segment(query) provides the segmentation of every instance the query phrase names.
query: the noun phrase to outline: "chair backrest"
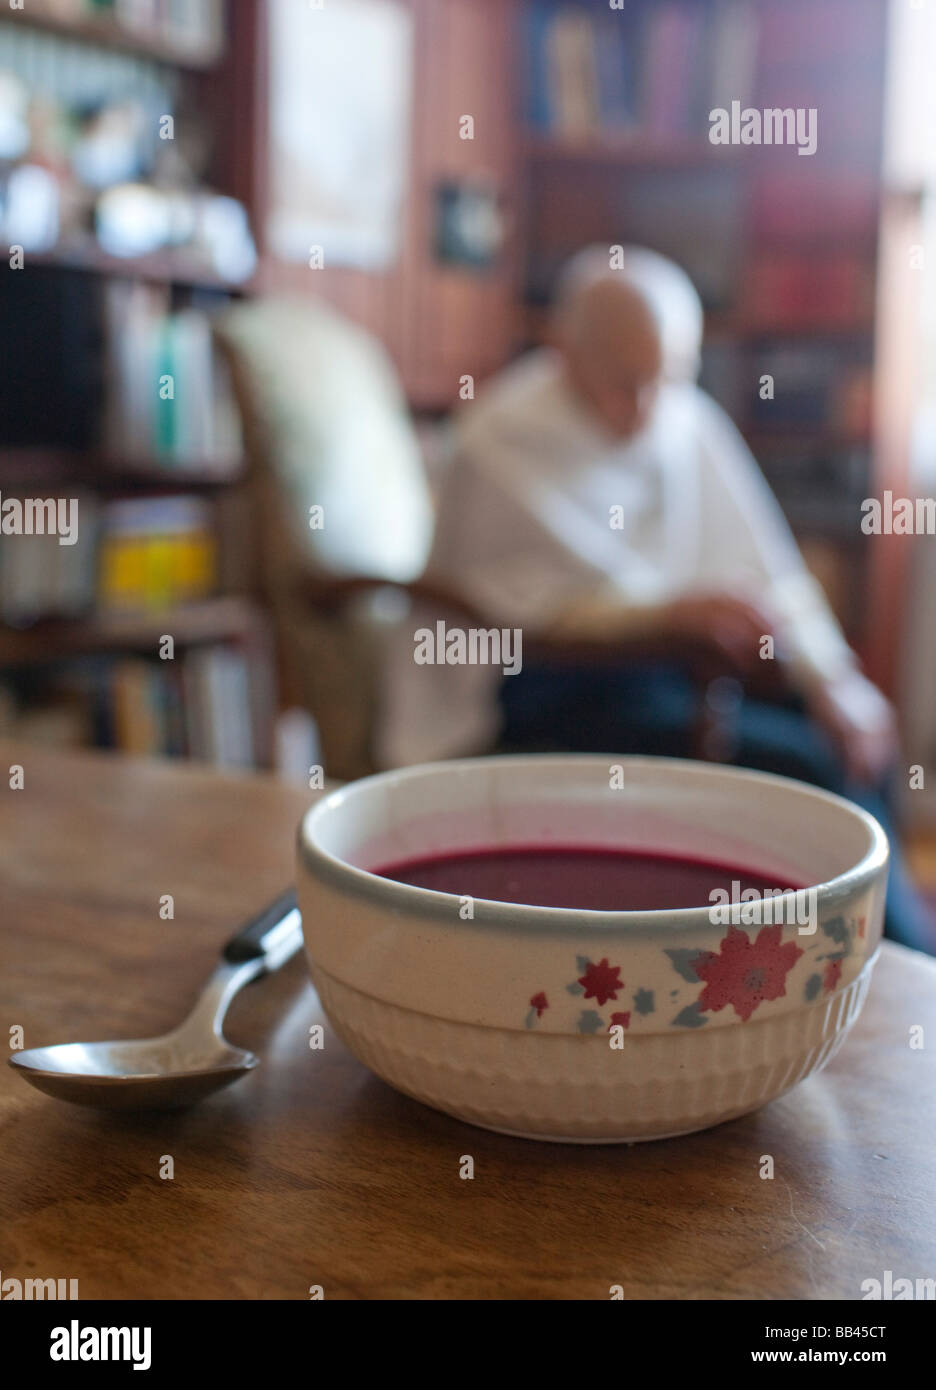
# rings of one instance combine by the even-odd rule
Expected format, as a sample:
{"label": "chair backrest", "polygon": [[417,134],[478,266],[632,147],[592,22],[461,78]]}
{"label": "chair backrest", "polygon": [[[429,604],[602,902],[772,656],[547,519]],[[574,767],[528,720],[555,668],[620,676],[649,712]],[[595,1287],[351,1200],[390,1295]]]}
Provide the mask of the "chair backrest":
{"label": "chair backrest", "polygon": [[282,565],[291,564],[330,576],[367,575],[406,582],[422,572],[431,542],[432,506],[420,450],[394,368],[379,342],[315,298],[290,301],[272,298],[238,303],[219,320],[215,333],[231,367],[253,470],[265,495],[263,551]]}

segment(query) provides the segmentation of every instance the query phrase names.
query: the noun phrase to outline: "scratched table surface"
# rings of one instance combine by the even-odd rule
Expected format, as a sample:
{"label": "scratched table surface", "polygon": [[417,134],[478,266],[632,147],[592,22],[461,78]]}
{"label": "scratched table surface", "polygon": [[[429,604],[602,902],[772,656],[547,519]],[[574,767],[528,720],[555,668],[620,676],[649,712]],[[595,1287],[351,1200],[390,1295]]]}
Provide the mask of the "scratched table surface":
{"label": "scratched table surface", "polygon": [[[261,1067],[190,1111],[122,1118],[55,1102],[0,1067],[0,1278],[77,1278],[80,1298],[307,1299],[318,1285],[326,1298],[607,1299],[616,1284],[628,1299],[860,1299],[865,1280],[936,1274],[936,961],[886,944],[864,1014],[828,1069],[760,1112],[696,1136],[636,1146],[559,1146],[507,1138],[462,1124],[399,1095],[367,1072],[326,1028],[324,1050],[309,1050],[309,1028],[325,1019],[300,957],[235,1000],[226,1029],[231,1040],[261,1054]],[[232,929],[291,880],[295,827],[311,795],[262,777],[232,777],[184,766],[0,745],[0,767],[23,763],[25,787],[0,792],[0,1021],[4,1035],[20,1024],[28,1046],[67,1040],[157,1034],[182,1017]],[[174,898],[174,920],[160,920],[160,898]],[[474,1178],[459,1177],[464,1155],[474,1158]]]}

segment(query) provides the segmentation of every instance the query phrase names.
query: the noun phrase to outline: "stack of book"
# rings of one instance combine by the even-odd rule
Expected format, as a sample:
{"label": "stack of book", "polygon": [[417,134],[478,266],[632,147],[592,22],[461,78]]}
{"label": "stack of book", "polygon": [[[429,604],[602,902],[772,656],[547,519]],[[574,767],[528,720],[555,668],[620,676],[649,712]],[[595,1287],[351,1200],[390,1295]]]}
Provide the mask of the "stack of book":
{"label": "stack of book", "polygon": [[238,417],[225,364],[214,346],[209,317],[194,307],[169,314],[164,288],[117,279],[107,282],[104,320],[110,370],[105,401],[105,448],[115,459],[150,462],[155,459],[166,466],[228,473],[241,454]]}
{"label": "stack of book", "polygon": [[139,613],[171,610],[174,606],[206,598],[216,591],[218,580],[218,549],[212,504],[197,496],[151,497],[105,502],[91,493],[71,499],[76,519],[74,543],[62,544],[58,534],[4,535],[0,551],[0,621],[21,629],[43,619],[85,617],[95,611],[102,613]]}
{"label": "stack of book", "polygon": [[751,0],[717,0],[707,7],[684,0],[659,0],[651,5],[631,4],[621,8],[557,4],[550,0],[540,0],[527,8],[525,36],[528,78],[528,121],[534,130],[570,139],[600,138],[624,134],[651,136],[661,139],[708,137],[710,110],[748,99],[754,84],[759,29],[758,16]]}
{"label": "stack of book", "polygon": [[223,643],[191,649],[170,661],[135,656],[78,658],[45,671],[42,681],[33,676],[26,689],[9,679],[0,689],[0,734],[60,746],[94,745],[142,756],[185,756],[223,767],[253,767],[263,758],[258,734],[270,712],[263,668],[244,650]]}

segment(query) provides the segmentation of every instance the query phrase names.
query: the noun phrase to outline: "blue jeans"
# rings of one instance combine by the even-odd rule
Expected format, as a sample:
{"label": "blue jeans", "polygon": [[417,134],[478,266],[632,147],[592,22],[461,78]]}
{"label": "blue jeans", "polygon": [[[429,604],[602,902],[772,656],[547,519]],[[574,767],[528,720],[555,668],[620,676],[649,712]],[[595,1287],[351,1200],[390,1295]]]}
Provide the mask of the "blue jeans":
{"label": "blue jeans", "polygon": [[[693,757],[693,736],[698,709],[699,692],[681,667],[667,665],[634,667],[534,664],[503,680],[500,695],[503,723],[499,752],[561,751]],[[895,830],[891,796],[887,783],[871,787],[851,783],[827,735],[808,718],[801,703],[794,698],[776,705],[745,698],[731,715],[735,765],[793,777],[850,798],[878,818],[889,837],[892,854],[885,917],[885,934],[901,943],[936,955],[936,925],[907,877]]]}

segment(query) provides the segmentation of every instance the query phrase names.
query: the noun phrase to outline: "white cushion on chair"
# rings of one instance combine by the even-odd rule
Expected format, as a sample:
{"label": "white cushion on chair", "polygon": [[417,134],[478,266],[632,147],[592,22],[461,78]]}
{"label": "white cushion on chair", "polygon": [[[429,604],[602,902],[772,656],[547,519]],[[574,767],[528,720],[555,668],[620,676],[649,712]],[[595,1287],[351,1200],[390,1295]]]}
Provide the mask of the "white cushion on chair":
{"label": "white cushion on chair", "polygon": [[[265,299],[238,304],[225,314],[217,330],[233,361],[269,474],[280,495],[281,510],[292,539],[314,568],[342,575],[364,574],[406,582],[423,570],[432,535],[432,506],[418,444],[393,365],[379,342],[318,300]],[[324,526],[312,530],[308,522],[312,505],[324,508]]]}

